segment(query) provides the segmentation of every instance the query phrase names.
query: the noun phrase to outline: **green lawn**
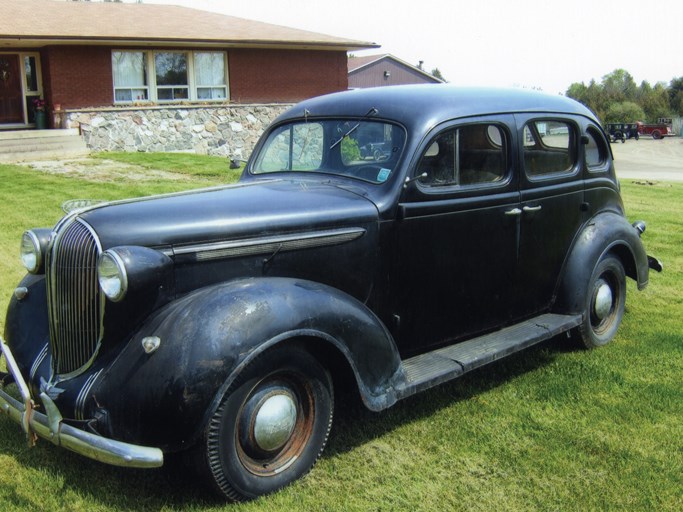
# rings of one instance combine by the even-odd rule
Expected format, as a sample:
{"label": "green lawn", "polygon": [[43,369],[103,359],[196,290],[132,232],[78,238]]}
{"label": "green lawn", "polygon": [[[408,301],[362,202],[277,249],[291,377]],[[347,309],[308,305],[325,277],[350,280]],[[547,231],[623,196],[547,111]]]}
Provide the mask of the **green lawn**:
{"label": "green lawn", "polygon": [[[6,418],[0,418],[0,510],[91,511],[136,510],[388,510],[604,510],[683,511],[683,184],[636,185],[623,182],[623,194],[630,220],[643,219],[650,225],[644,237],[648,251],[665,262],[664,274],[651,273],[650,287],[639,293],[630,282],[627,311],[620,333],[611,345],[591,352],[574,350],[565,339],[556,339],[401,403],[377,415],[349,399],[338,404],[330,444],[310,476],[277,494],[248,504],[224,505],[212,498],[203,487],[179,470],[124,470],[95,463],[41,441],[36,448],[28,449],[20,429]],[[107,181],[51,175],[16,166],[0,165],[0,309],[4,310],[22,271],[17,257],[20,234],[28,227],[52,225],[60,218],[62,201],[73,198],[113,199],[211,185],[236,179],[236,173],[228,173],[225,159],[184,155],[104,155],[108,159],[189,175],[191,180]]]}

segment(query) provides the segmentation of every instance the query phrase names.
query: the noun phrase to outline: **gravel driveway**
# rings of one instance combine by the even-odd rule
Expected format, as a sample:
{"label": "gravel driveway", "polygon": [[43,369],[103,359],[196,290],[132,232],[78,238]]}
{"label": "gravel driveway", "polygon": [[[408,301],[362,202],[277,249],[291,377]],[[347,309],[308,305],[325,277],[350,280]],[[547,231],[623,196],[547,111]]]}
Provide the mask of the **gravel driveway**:
{"label": "gravel driveway", "polygon": [[616,170],[618,177],[622,179],[644,179],[656,181],[683,181],[683,139],[680,135],[659,140],[654,140],[648,137],[642,137],[638,140],[628,140],[624,143],[618,142],[612,144]]}

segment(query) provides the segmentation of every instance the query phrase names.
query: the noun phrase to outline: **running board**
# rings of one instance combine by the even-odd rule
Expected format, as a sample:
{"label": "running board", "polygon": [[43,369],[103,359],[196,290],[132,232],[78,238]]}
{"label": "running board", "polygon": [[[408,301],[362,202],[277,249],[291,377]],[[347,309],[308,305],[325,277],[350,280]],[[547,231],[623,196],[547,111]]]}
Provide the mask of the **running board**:
{"label": "running board", "polygon": [[396,388],[397,398],[401,399],[416,393],[458,377],[465,373],[553,337],[580,325],[583,319],[581,315],[544,314],[526,321],[483,336],[425,353],[402,361],[405,381]]}

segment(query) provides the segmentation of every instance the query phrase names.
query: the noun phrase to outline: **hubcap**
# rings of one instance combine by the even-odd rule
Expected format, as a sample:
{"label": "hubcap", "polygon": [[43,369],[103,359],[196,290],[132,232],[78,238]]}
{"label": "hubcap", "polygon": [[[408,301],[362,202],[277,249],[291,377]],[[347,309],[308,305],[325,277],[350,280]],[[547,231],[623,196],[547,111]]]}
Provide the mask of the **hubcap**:
{"label": "hubcap", "polygon": [[254,440],[260,449],[269,452],[282,448],[292,435],[296,424],[297,416],[296,404],[290,395],[286,394],[276,394],[269,397],[261,404],[256,413],[253,428]]}
{"label": "hubcap", "polygon": [[596,285],[594,297],[594,312],[596,317],[600,320],[605,319],[609,314],[612,308],[613,298],[612,290],[608,283],[602,280],[600,280]]}
{"label": "hubcap", "polygon": [[298,374],[289,374],[282,373],[270,376],[259,383],[246,398],[238,415],[236,437],[238,457],[245,468],[255,475],[264,476],[277,474],[296,462],[309,441],[312,434],[314,422],[314,400],[311,387],[305,382],[300,382]]}

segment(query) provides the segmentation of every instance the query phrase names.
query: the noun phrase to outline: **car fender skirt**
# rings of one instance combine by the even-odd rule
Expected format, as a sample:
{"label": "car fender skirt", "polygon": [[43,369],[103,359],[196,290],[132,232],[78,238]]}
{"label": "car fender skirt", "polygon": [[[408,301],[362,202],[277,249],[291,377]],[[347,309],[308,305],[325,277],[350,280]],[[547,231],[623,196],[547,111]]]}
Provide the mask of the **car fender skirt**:
{"label": "car fender skirt", "polygon": [[[133,442],[160,446],[169,451],[180,450],[200,434],[202,426],[239,370],[260,353],[275,345],[304,338],[306,342],[335,347],[346,359],[354,372],[363,401],[371,410],[381,410],[395,403],[394,383],[400,376],[400,358],[392,337],[378,318],[362,303],[341,291],[328,286],[303,280],[284,278],[254,278],[229,282],[198,290],[162,308],[140,328],[115,361],[96,382],[91,394],[97,397],[97,408],[107,411],[114,437]],[[158,338],[158,347],[152,353],[145,353],[143,339]]]}
{"label": "car fender skirt", "polygon": [[635,280],[639,290],[647,287],[649,276],[649,266],[648,259],[637,229],[628,223],[624,217],[615,213],[607,212],[598,215],[589,221],[576,238],[567,260],[558,290],[554,311],[567,314],[580,313],[584,310],[586,291],[593,269],[605,254],[612,253],[621,260],[627,276]]}

